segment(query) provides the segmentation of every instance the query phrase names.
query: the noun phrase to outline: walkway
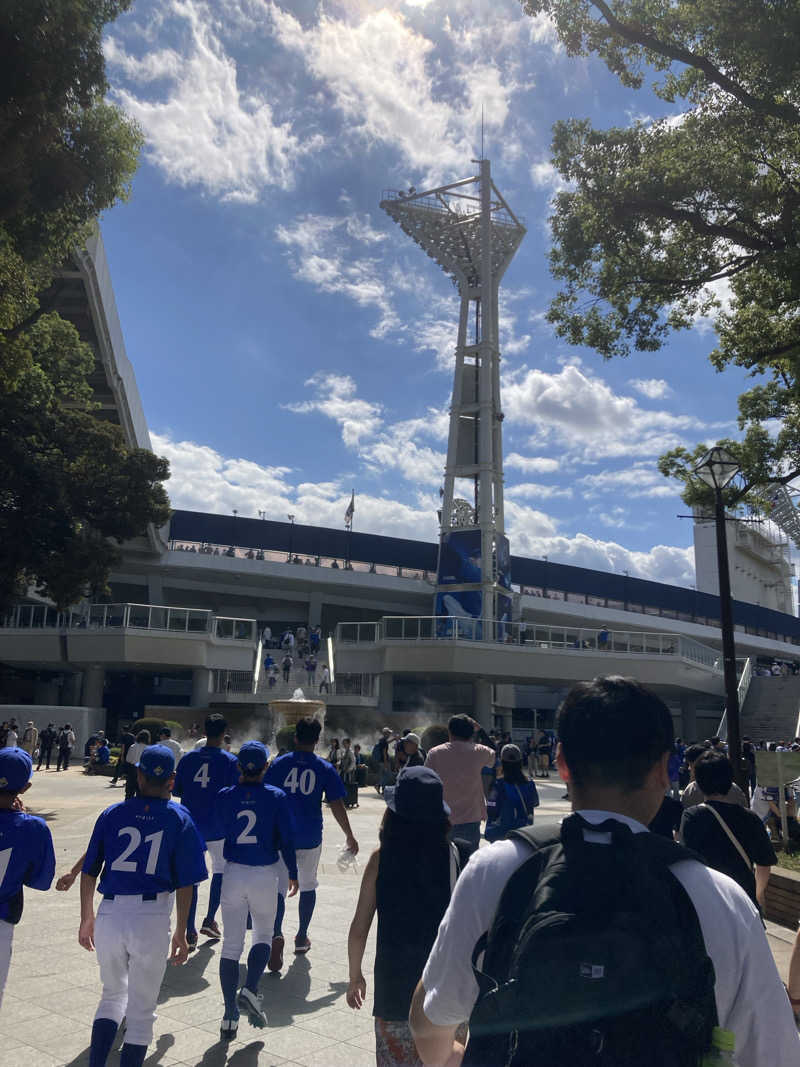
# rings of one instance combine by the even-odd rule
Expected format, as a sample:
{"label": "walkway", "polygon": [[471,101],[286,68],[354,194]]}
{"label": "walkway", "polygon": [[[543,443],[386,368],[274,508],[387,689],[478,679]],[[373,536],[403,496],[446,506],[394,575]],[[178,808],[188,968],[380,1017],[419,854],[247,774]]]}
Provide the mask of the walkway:
{"label": "walkway", "polygon": [[[343,837],[328,814],[321,867],[319,901],[311,929],[312,949],[308,957],[289,957],[280,977],[266,976],[262,984],[269,1025],[258,1032],[243,1021],[236,1041],[224,1046],[218,1039],[221,1000],[217,975],[219,943],[202,943],[185,967],[168,969],[161,994],[155,1041],[145,1063],[149,1067],[183,1064],[187,1067],[269,1067],[273,1065],[320,1067],[371,1067],[375,1063],[371,1000],[361,1013],[351,1012],[344,999],[347,982],[346,938],[361,879],[352,871],[340,873],[335,862]],[[78,946],[79,899],[77,883],[68,894],[26,892],[25,914],[15,934],[14,955],[0,1019],[0,1067],[86,1067],[91,1024],[100,991],[96,959]],[[84,849],[97,813],[107,804],[122,799],[122,788],[109,788],[107,779],[86,777],[75,768],[68,773],[40,772],[28,796],[30,810],[46,817],[55,838],[58,874],[68,869]],[[360,808],[351,815],[365,859],[376,843],[383,803],[372,790],[363,790]],[[537,810],[537,823],[555,823],[568,811],[559,779],[537,780],[543,805]],[[783,931],[770,939],[785,978],[791,935]],[[286,926],[287,944],[296,930],[297,905],[289,901]],[[373,950],[371,937],[364,969],[369,981]],[[114,1067],[120,1062],[115,1052],[108,1062]]]}

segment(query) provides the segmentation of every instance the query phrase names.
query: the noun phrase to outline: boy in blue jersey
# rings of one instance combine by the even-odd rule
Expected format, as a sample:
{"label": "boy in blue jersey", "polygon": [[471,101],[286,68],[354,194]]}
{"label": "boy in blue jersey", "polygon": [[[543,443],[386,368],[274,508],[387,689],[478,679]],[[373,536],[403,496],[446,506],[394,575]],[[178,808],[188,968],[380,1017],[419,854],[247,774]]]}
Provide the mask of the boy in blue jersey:
{"label": "boy in blue jersey", "polygon": [[45,891],[51,887],[55,869],[55,858],[51,833],[44,820],[23,811],[18,797],[30,788],[33,767],[31,758],[25,750],[18,748],[2,748],[0,752],[0,1005],[10,965],[14,926],[20,921],[23,908],[23,886]]}
{"label": "boy in blue jersey", "polygon": [[[170,949],[170,919],[174,892],[177,899],[176,930],[172,937],[171,963],[183,964],[189,955],[185,932],[194,884],[207,878],[203,842],[186,808],[169,800],[174,778],[174,755],[163,745],[146,746],[137,763],[138,795],[108,808],[98,817],[86,852],[81,877],[81,921],[78,942],[90,952],[96,949],[103,988],[92,1029],[89,1067],[104,1067],[122,1017],[127,1017],[127,1028],[119,1067],[141,1067],[152,1035],[157,1000]],[[95,920],[93,900],[98,874],[102,899]]]}
{"label": "boy in blue jersey", "polygon": [[[221,714],[212,714],[205,721],[205,745],[186,753],[178,765],[173,792],[190,812],[210,854],[212,874],[207,913],[202,923],[200,932],[209,938],[220,939],[221,932],[214,918],[219,907],[224,865],[223,850],[223,831],[218,817],[217,798],[220,790],[239,783],[239,767],[235,756],[223,747],[227,723]],[[196,916],[197,893],[195,888],[188,918],[187,939],[191,951],[197,944]]]}
{"label": "boy in blue jersey", "polygon": [[[230,1040],[236,1037],[240,1007],[246,1011],[251,1025],[262,1028],[267,1022],[258,988],[268,960],[277,905],[279,852],[288,873],[289,896],[298,889],[292,817],[285,793],[263,783],[269,751],[261,742],[251,740],[242,746],[238,758],[241,775],[241,783],[221,791],[218,798],[220,817],[224,830],[225,875],[221,899],[224,933],[220,962],[220,979],[225,1005],[220,1031],[222,1039]],[[239,962],[244,946],[248,912],[252,919],[252,946],[248,955],[246,979],[237,997]]]}
{"label": "boy in blue jersey", "polygon": [[[299,890],[299,928],[295,940],[295,954],[307,953],[312,945],[307,935],[316,902],[317,872],[321,851],[323,822],[322,813],[323,794],[330,804],[331,812],[345,834],[348,849],[356,855],[359,846],[353,835],[344,803],[345,786],[332,764],[313,753],[321,732],[321,722],[308,716],[298,722],[295,729],[295,750],[277,758],[267,771],[265,782],[286,792],[294,821]],[[269,966],[270,971],[280,971],[283,961],[284,940],[282,928],[289,871],[281,863],[277,910]]]}

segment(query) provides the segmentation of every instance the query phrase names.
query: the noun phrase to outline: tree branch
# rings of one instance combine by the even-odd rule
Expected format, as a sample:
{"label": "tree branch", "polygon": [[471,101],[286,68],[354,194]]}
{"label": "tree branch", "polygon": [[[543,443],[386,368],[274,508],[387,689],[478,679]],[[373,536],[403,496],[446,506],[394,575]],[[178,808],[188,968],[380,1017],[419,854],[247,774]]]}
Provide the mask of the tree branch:
{"label": "tree branch", "polygon": [[733,226],[710,222],[700,216],[657,200],[640,199],[642,200],[630,200],[612,207],[613,215],[620,220],[628,216],[650,215],[677,222],[687,223],[696,233],[724,239],[757,252],[767,252],[774,251],[776,247],[773,243],[752,236]]}
{"label": "tree branch", "polygon": [[45,298],[40,295],[40,304],[36,311],[13,327],[0,329],[0,335],[6,341],[13,341],[22,333],[33,325],[45,314],[53,310],[58,297],[65,286],[66,282],[62,279],[51,286]]}
{"label": "tree branch", "polygon": [[750,110],[766,114],[795,125],[800,125],[800,112],[792,105],[757,98],[722,72],[709,60],[678,44],[660,40],[639,26],[626,24],[616,17],[604,0],[591,0],[613,31],[631,43],[640,45],[669,59],[686,64],[701,72],[710,81],[716,84]]}

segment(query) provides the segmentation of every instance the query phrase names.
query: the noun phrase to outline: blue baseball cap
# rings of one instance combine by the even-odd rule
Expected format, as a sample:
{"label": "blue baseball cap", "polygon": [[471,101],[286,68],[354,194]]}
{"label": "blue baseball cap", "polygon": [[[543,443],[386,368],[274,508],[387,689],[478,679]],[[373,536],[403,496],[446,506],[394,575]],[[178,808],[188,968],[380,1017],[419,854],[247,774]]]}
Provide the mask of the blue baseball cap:
{"label": "blue baseball cap", "polygon": [[14,747],[0,748],[0,790],[10,792],[18,792],[31,780],[33,770],[31,757],[25,750]]}
{"label": "blue baseball cap", "polygon": [[261,742],[253,740],[244,743],[241,747],[238,756],[238,761],[243,771],[247,774],[255,774],[264,768],[268,760],[270,752],[269,748]]}
{"label": "blue baseball cap", "polygon": [[146,747],[142,752],[136,765],[147,777],[166,780],[175,770],[175,759],[172,750],[165,745],[155,744]]}
{"label": "blue baseball cap", "polygon": [[450,815],[450,809],[444,800],[442,780],[432,768],[424,766],[405,767],[398,776],[396,785],[392,787],[388,786],[384,788],[384,797],[389,808],[401,817],[414,821],[436,821]]}

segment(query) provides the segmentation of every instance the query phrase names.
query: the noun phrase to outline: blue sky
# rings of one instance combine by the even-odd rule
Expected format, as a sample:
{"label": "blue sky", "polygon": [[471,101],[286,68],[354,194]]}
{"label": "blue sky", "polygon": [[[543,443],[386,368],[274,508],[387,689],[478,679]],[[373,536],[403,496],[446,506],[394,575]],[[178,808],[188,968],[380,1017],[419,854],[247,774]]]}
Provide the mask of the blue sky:
{"label": "blue sky", "polygon": [[455,337],[456,292],[441,272],[378,208],[382,190],[466,178],[479,148],[481,106],[486,115],[486,147],[496,183],[529,230],[501,288],[507,528],[514,552],[692,585],[691,523],[676,516],[686,508],[654,467],[662,450],[731,434],[743,378],[736,371],[718,375],[705,360],[715,341],[707,322],[674,337],[662,352],[606,363],[592,351],[570,347],[557,339],[543,317],[555,288],[548,272],[548,205],[558,182],[549,160],[550,127],[556,119],[579,115],[605,127],[668,113],[650,90],[625,91],[600,63],[566,58],[546,21],[529,19],[515,0],[282,0],[141,0],[107,32],[106,53],[113,98],[141,123],[147,142],[130,201],[107,213],[102,224],[127,350],[135,369],[155,449],[172,461],[170,494],[173,506],[272,517],[341,527],[351,489],[356,491],[355,529],[435,540]]}

